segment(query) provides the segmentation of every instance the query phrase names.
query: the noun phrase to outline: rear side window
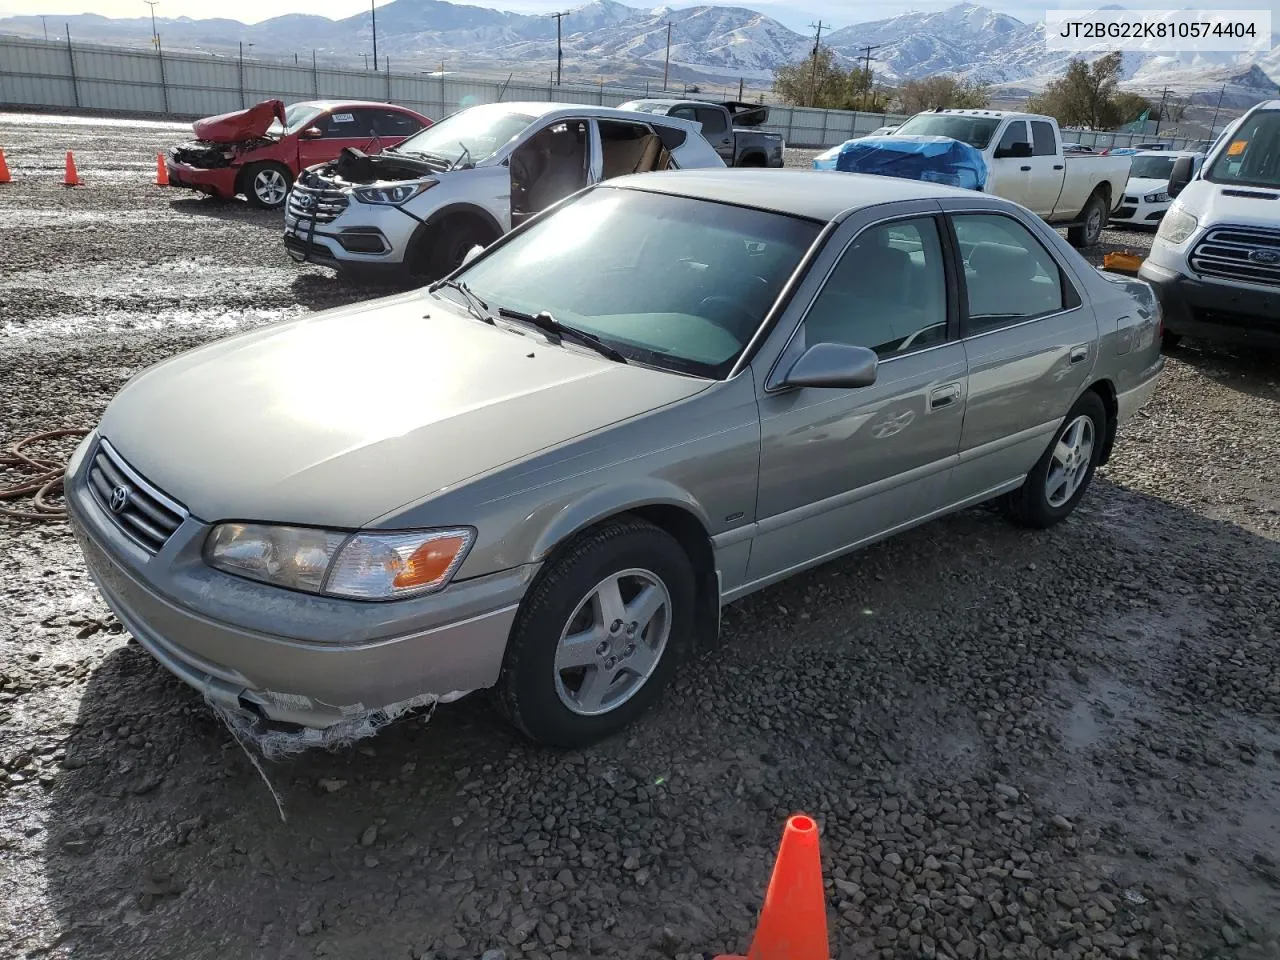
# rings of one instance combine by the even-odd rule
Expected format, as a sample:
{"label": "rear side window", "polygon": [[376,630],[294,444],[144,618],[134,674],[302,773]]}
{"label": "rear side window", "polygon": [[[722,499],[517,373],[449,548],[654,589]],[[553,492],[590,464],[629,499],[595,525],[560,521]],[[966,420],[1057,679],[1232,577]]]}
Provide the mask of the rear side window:
{"label": "rear side window", "polygon": [[722,133],[727,129],[724,114],[717,110],[709,108],[698,108],[696,112],[698,121],[703,125],[702,130],[704,134],[710,135]]}
{"label": "rear side window", "polygon": [[659,123],[655,123],[655,130],[665,148],[669,151],[673,151],[684,143],[686,139],[686,131]]}
{"label": "rear side window", "polygon": [[374,114],[375,130],[379,135],[387,137],[407,137],[421,130],[424,125],[411,115],[393,110],[369,111]]}
{"label": "rear side window", "polygon": [[1043,121],[1032,121],[1030,125],[1033,133],[1033,152],[1035,156],[1056,156],[1057,150],[1053,127],[1050,123]]}
{"label": "rear side window", "polygon": [[1058,263],[1038,240],[1022,225],[1010,217],[994,214],[964,214],[953,217],[955,233],[964,264],[967,299],[967,319],[963,330],[964,336],[971,336],[1061,311],[1069,300],[1064,296],[1065,282]]}

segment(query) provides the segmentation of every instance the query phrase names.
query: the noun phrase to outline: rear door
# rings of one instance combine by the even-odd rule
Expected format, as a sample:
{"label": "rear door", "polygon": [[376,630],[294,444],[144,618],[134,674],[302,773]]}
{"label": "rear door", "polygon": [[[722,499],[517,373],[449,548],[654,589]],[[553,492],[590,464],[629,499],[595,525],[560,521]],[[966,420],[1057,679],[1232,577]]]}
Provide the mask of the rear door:
{"label": "rear door", "polygon": [[[761,455],[756,534],[749,559],[748,578],[757,582],[839,552],[934,512],[950,495],[947,477],[955,461],[963,425],[966,388],[964,349],[958,340],[957,304],[937,204],[929,200],[872,208],[852,217],[830,242],[795,299],[803,313],[789,340],[782,324],[773,335],[786,345],[763,349],[752,365],[760,385]],[[804,350],[823,341],[872,347],[881,356],[875,384],[859,389],[781,388],[778,381]]]}
{"label": "rear door", "polygon": [[364,108],[371,117],[373,125],[384,149],[394,146],[423,129],[425,124],[407,112],[391,109]]}
{"label": "rear door", "polygon": [[1029,123],[1032,137],[1033,155],[1028,161],[1031,166],[1027,207],[1041,217],[1051,217],[1061,192],[1065,173],[1065,162],[1059,149],[1057,134],[1053,125],[1047,121],[1033,120]]}
{"label": "rear door", "polygon": [[320,116],[308,126],[320,128],[321,137],[313,139],[299,137],[299,154],[302,168],[336,159],[342,149],[349,146],[364,150],[373,139],[374,120],[355,108],[337,107]]}
{"label": "rear door", "polygon": [[961,261],[961,330],[967,363],[968,399],[955,479],[958,490],[968,494],[991,490],[1028,472],[1044,451],[1054,431],[1088,381],[1096,361],[1098,327],[1091,308],[1083,303],[1070,272],[1050,250],[1046,234],[1052,229],[1029,215],[973,208],[968,200],[945,200],[942,205],[949,210],[954,239]]}

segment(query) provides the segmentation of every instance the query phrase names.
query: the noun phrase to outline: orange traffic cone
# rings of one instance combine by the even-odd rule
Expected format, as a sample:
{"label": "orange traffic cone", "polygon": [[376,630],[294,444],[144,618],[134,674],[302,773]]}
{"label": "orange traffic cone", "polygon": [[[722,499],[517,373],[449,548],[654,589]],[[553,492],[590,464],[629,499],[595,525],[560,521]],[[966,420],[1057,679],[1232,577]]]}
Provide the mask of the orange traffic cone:
{"label": "orange traffic cone", "polygon": [[830,960],[827,928],[826,903],[821,867],[817,824],[807,815],[795,815],[788,819],[756,929],[747,957],[718,957],[717,960]]}
{"label": "orange traffic cone", "polygon": [[166,166],[162,153],[157,153],[157,171],[155,184],[158,186],[169,186],[169,180]]}
{"label": "orange traffic cone", "polygon": [[64,186],[79,186],[82,182],[78,175],[73,156],[72,151],[68,150],[66,156],[66,170],[64,180]]}
{"label": "orange traffic cone", "polygon": [[10,183],[12,179],[6,162],[3,150],[0,148],[0,184]]}

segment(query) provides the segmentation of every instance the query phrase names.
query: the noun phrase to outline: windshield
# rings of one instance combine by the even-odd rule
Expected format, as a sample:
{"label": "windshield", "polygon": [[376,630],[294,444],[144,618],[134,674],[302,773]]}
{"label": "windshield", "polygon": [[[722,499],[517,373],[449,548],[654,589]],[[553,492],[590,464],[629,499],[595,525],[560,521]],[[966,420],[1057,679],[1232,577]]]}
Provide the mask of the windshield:
{"label": "windshield", "polygon": [[450,116],[410,137],[394,149],[398,153],[425,155],[442,159],[452,163],[478,162],[491,156],[535,121],[534,117],[526,114],[516,113],[500,107],[481,106],[463,110]]}
{"label": "windshield", "polygon": [[822,227],[817,223],[788,216],[695,199],[605,186],[593,189],[466,268],[460,277],[495,312],[501,307],[533,315],[546,310],[563,324],[593,334],[629,360],[699,376],[722,378],[732,368]]}
{"label": "windshield", "polygon": [[297,103],[287,107],[285,113],[285,123],[282,128],[281,123],[276,119],[267,130],[268,134],[279,136],[285,133],[292,134],[302,129],[322,113],[323,109],[311,104]]}
{"label": "windshield", "polygon": [[1177,158],[1173,156],[1138,156],[1133,159],[1130,172],[1130,178],[1149,179],[1168,181]]}
{"label": "windshield", "polygon": [[1206,178],[1214,183],[1280,188],[1280,110],[1260,111],[1249,117],[1231,137],[1225,148],[1217,156]]}
{"label": "windshield", "polygon": [[897,135],[928,136],[941,136],[965,142],[979,150],[985,149],[999,125],[999,118],[975,117],[956,115],[934,114],[919,114],[907,120],[893,132]]}

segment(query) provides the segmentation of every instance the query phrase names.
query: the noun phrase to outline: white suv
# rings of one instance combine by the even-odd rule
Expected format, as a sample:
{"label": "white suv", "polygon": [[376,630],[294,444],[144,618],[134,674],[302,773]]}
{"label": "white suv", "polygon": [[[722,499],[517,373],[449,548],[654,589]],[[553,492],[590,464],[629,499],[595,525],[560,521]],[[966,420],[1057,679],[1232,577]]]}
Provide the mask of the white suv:
{"label": "white suv", "polygon": [[299,176],[286,203],[284,243],[292,258],[344,270],[382,271],[424,283],[450,273],[474,246],[488,244],[533,215],[590,184],[626,174],[678,168],[725,167],[721,158],[700,134],[698,124],[685,120],[608,108],[558,103],[500,103],[473,107],[453,114],[393,148],[372,156],[348,148],[335,162],[310,167]]}

